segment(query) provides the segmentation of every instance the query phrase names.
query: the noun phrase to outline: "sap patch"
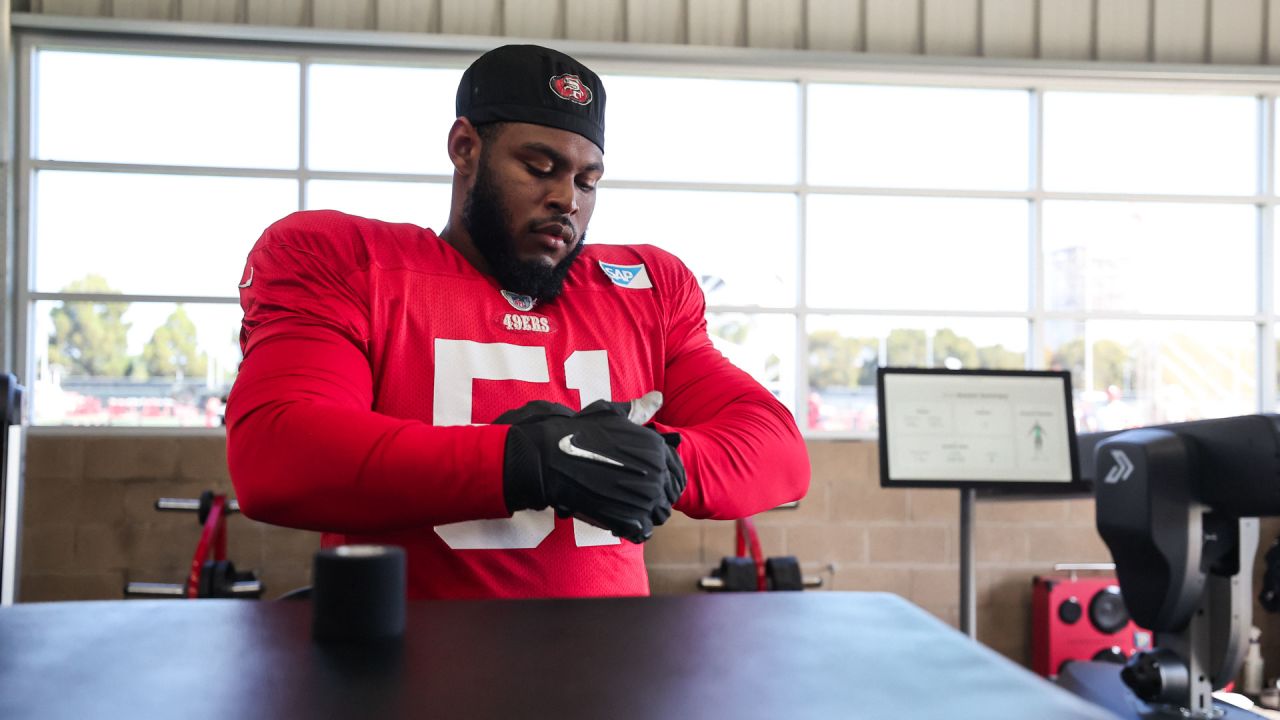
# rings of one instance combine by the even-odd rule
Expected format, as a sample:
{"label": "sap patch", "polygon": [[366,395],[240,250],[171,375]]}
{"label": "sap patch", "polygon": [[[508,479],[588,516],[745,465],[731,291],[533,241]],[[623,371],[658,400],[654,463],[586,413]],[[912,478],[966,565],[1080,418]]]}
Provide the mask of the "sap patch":
{"label": "sap patch", "polygon": [[615,285],[629,289],[649,289],[653,287],[644,264],[628,265],[613,264],[599,261],[600,266],[604,272]]}

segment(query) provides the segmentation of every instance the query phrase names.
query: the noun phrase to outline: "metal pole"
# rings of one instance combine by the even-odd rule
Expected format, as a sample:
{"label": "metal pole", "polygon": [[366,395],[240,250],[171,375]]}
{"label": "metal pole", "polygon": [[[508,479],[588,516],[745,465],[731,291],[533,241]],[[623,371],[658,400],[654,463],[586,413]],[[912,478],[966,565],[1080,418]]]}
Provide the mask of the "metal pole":
{"label": "metal pole", "polygon": [[973,554],[973,521],[976,491],[971,488],[961,489],[960,505],[960,630],[976,641],[976,607],[975,568]]}

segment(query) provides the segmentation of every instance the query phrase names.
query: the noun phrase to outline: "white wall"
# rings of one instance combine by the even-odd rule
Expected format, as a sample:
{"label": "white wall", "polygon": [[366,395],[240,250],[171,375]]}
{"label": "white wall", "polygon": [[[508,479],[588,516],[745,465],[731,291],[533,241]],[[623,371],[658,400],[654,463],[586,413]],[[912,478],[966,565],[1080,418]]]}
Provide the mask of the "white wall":
{"label": "white wall", "polygon": [[1246,64],[1280,63],[1280,0],[28,0],[13,3],[15,12],[312,27],[535,38],[801,49],[898,54],[1070,60]]}

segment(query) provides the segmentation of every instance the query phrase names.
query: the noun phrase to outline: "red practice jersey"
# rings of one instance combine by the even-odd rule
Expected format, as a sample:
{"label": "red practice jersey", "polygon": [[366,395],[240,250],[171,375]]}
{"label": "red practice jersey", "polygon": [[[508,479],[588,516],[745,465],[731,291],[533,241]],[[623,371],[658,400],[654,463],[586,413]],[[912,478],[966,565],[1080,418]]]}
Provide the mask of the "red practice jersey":
{"label": "red practice jersey", "polygon": [[689,485],[675,508],[693,517],[726,519],[746,516],[803,496],[809,484],[808,459],[792,416],[772,395],[713,348],[706,332],[703,295],[690,271],[674,257],[652,246],[587,246],[576,260],[557,299],[543,303],[504,291],[431,231],[408,224],[390,224],[329,211],[295,213],[268,228],[248,256],[241,285],[243,361],[227,407],[229,468],[244,514],[279,525],[322,531],[324,544],[379,543],[406,547],[410,598],[595,596],[648,594],[643,548],[577,520],[556,518],[553,510],[506,512],[502,477],[506,425],[487,425],[503,412],[539,398],[578,408],[600,398],[625,402],[657,388],[666,399],[654,423],[659,430],[678,432]]}

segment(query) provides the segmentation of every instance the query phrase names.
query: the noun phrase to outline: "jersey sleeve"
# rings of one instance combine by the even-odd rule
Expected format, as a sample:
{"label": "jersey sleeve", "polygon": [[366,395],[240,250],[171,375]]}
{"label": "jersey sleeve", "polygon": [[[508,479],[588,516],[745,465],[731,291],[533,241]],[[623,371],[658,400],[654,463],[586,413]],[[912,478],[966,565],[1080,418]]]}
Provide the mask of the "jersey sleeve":
{"label": "jersey sleeve", "polygon": [[668,299],[667,356],[664,377],[664,404],[657,416],[657,430],[678,432],[682,439],[678,452],[687,470],[688,486],[675,508],[694,518],[732,519],[748,516],[805,496],[811,478],[807,450],[790,411],[749,375],[729,362],[710,342],[705,322],[705,300],[691,273],[679,263],[675,289]]}
{"label": "jersey sleeve", "polygon": [[357,226],[342,222],[338,213],[301,213],[269,227],[249,255],[241,288],[243,361],[227,405],[228,464],[242,512],[253,519],[291,527],[339,533],[387,532],[457,521],[508,516],[502,494],[502,465],[506,426],[435,427],[420,421],[391,417],[373,411],[373,379],[368,358],[368,258],[362,255]]}

